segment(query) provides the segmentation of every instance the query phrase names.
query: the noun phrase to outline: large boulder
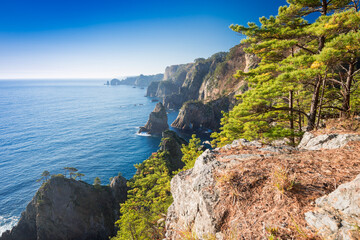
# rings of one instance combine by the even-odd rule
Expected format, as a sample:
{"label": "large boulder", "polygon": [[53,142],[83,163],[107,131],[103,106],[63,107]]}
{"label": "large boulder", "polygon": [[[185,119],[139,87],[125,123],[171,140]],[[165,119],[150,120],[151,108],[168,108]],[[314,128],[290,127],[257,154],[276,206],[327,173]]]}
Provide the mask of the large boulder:
{"label": "large boulder", "polygon": [[18,224],[10,231],[5,232],[0,238],[2,240],[74,240],[107,239],[115,233],[114,223],[119,216],[120,203],[126,200],[127,191],[126,180],[121,177],[115,177],[110,186],[101,186],[97,187],[83,182],[58,176],[52,178],[41,186],[30,203],[22,214]]}
{"label": "large boulder", "polygon": [[353,141],[360,141],[360,135],[354,134],[327,134],[316,136],[310,132],[306,132],[303,137],[298,147],[299,149],[308,150],[332,149],[336,149],[345,146],[348,142]]}
{"label": "large boulder", "polygon": [[155,109],[150,114],[149,119],[145,126],[144,127],[140,127],[139,133],[145,132],[149,134],[157,135],[161,135],[161,133],[169,128],[167,114],[165,109],[162,103],[160,101],[155,107]]}
{"label": "large boulder", "polygon": [[341,185],[334,191],[328,195],[317,199],[316,202],[316,210],[305,213],[305,218],[308,224],[316,229],[320,235],[326,239],[348,240],[353,239],[360,239],[360,234],[359,230],[360,222],[360,175],[358,175],[355,180]]}

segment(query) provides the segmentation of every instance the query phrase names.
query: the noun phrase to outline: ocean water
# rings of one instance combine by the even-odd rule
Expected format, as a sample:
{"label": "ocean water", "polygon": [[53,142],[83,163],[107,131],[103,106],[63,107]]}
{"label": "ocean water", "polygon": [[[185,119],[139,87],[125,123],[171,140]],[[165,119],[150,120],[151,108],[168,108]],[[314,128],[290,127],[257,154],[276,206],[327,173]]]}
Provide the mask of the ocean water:
{"label": "ocean water", "polygon": [[[152,152],[157,151],[160,141],[160,137],[149,137],[137,135],[138,127],[144,125],[156,104],[149,98],[144,97],[146,89],[134,88],[130,86],[119,86],[113,87],[103,85],[104,80],[93,81],[75,80],[53,81],[17,80],[7,81],[1,80],[0,86],[0,234],[15,224],[40,185],[36,181],[44,170],[48,170],[52,174],[64,173],[63,168],[68,166],[76,168],[86,176],[81,179],[91,184],[96,176],[100,177],[102,184],[108,184],[110,177],[115,176],[120,172],[127,178],[131,178],[136,171],[133,165],[141,162],[150,156]],[[170,124],[176,117],[177,112],[170,112],[168,116]]]}

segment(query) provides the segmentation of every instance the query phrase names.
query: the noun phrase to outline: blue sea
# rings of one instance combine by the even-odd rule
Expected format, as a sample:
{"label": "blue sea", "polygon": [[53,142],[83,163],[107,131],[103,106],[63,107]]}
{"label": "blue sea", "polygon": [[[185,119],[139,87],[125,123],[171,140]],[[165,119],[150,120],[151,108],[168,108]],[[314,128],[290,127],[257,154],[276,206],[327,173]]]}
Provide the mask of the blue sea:
{"label": "blue sea", "polygon": [[[1,80],[0,86],[0,234],[15,224],[41,184],[36,181],[45,169],[52,174],[64,173],[63,167],[75,167],[86,176],[81,179],[91,184],[96,176],[100,177],[102,184],[109,184],[109,178],[121,172],[124,177],[131,178],[135,172],[134,164],[142,162],[158,149],[161,138],[137,135],[138,127],[144,125],[156,104],[149,98],[144,97],[146,89],[134,88],[130,86],[104,86],[105,80],[40,80]],[[169,112],[169,124],[176,118],[177,112]]]}

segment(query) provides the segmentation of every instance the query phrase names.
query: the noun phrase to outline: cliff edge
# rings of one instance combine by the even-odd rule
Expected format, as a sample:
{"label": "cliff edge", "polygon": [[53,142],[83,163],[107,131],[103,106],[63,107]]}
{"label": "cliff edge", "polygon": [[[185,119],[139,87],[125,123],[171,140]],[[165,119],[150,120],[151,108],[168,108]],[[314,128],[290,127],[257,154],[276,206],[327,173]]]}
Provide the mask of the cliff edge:
{"label": "cliff edge", "polygon": [[[207,150],[197,159],[193,168],[178,174],[171,180],[171,192],[174,200],[168,211],[166,223],[166,233],[167,239],[182,239],[186,236],[195,236],[199,239],[318,239],[324,238],[329,239],[359,239],[354,237],[358,232],[355,224],[359,224],[358,211],[360,204],[358,200],[360,152],[360,142],[359,135],[344,136],[343,134],[334,134],[330,137],[323,135],[313,135],[305,138],[299,148],[284,146],[277,147],[263,144],[259,142],[249,142],[243,139],[236,140],[231,144],[212,150]],[[322,145],[316,150],[308,150],[302,146],[307,146],[310,140],[314,146]],[[346,184],[356,178],[353,182]]]}

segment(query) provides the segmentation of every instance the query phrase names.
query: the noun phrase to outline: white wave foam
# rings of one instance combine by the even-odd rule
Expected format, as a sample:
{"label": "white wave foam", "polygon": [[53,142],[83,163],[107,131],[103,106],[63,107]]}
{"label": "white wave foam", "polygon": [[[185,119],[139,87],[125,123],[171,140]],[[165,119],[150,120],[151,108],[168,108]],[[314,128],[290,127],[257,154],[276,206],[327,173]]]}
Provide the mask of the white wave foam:
{"label": "white wave foam", "polygon": [[136,133],[136,135],[140,136],[144,136],[148,137],[152,135],[145,132],[141,132],[143,133]]}
{"label": "white wave foam", "polygon": [[13,226],[15,226],[19,219],[19,217],[13,216],[9,216],[3,217],[5,216],[0,216],[0,235],[1,237],[2,233],[8,230],[12,229]]}

